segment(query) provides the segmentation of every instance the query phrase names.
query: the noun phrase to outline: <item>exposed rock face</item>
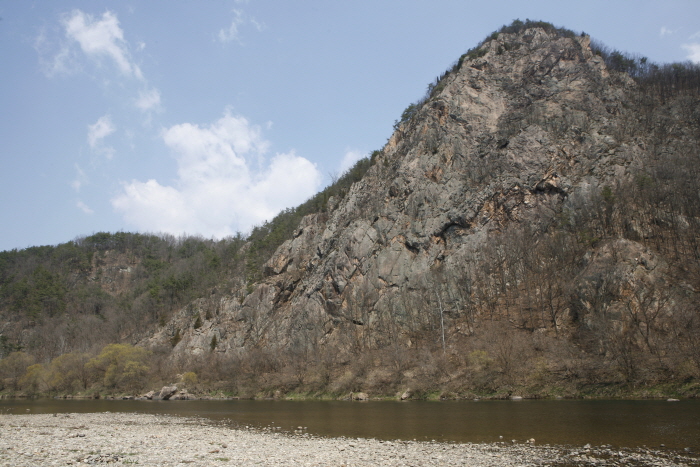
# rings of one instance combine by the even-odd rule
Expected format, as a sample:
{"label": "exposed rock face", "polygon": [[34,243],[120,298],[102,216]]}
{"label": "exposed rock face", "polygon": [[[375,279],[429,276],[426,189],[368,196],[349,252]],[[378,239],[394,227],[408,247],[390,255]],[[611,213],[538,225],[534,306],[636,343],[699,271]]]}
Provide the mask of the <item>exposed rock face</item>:
{"label": "exposed rock face", "polygon": [[178,391],[178,388],[175,386],[164,386],[161,390],[158,396],[158,399],[163,400],[168,400],[172,398]]}
{"label": "exposed rock face", "polygon": [[[213,305],[203,301],[182,311],[149,342],[165,344],[180,328],[183,334],[175,353],[234,352],[257,345],[288,347],[331,341],[353,345],[353,340],[379,339],[391,332],[404,332],[412,320],[422,320],[415,302],[441,279],[438,271],[463,269],[479,256],[490,234],[516,222],[546,222],[543,212],[570,209],[577,198],[630,177],[650,147],[642,134],[631,134],[625,126],[637,117],[627,101],[636,83],[625,74],[608,72],[601,58],[591,53],[589,37],[562,37],[534,27],[519,34],[503,34],[483,44],[481,57],[467,58],[443,80],[413,118],[399,126],[366,176],[328,213],[306,216],[293,238],[283,244],[265,266],[266,279],[242,300],[233,296]],[[641,247],[630,242],[614,246],[624,258],[647,262],[643,268],[652,268],[656,259]],[[215,310],[200,328],[192,328],[193,315],[208,307]],[[641,263],[636,263],[618,274],[635,274]],[[604,251],[590,267],[604,267]],[[402,329],[389,330],[387,316]],[[384,331],[370,335],[369,329]]]}

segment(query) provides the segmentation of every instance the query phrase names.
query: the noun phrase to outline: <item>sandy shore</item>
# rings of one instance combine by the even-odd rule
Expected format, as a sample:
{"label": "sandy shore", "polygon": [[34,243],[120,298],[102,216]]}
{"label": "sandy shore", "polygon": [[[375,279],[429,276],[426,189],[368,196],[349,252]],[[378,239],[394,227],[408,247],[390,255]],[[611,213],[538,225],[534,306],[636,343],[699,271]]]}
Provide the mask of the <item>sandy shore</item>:
{"label": "sandy shore", "polygon": [[159,466],[291,466],[522,466],[545,465],[639,465],[643,466],[678,465],[699,465],[697,460],[677,453],[652,452],[645,450],[623,451],[591,447],[569,448],[531,444],[452,444],[405,441],[388,442],[370,439],[320,438],[302,434],[287,434],[249,429],[238,429],[201,419],[126,413],[94,413],[90,414],[24,415],[0,415],[0,466],[100,465],[108,463]]}

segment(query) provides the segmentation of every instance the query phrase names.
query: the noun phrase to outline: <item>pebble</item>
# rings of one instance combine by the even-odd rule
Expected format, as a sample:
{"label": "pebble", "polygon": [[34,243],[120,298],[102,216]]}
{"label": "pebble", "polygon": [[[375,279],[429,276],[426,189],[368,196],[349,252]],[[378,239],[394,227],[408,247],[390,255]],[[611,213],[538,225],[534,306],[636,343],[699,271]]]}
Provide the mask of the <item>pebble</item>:
{"label": "pebble", "polygon": [[485,467],[556,465],[595,465],[602,466],[625,465],[698,465],[697,458],[688,457],[682,453],[648,452],[644,450],[613,450],[601,447],[591,447],[582,452],[574,447],[535,445],[533,441],[511,444],[501,442],[486,444],[403,441],[390,442],[371,439],[323,438],[311,435],[280,432],[276,427],[264,430],[234,428],[223,423],[196,418],[128,413],[93,413],[55,416],[51,414],[0,414],[0,466],[25,467],[43,465],[71,465],[76,466],[114,464],[119,465],[132,464],[156,466],[208,466],[212,465],[267,466],[309,465],[316,466],[462,466]]}

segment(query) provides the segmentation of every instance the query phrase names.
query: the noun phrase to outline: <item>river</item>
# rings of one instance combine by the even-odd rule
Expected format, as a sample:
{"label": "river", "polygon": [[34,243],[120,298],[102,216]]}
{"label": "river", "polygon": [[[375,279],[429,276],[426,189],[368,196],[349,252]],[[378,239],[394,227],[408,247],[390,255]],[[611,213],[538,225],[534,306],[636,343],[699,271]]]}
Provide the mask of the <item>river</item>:
{"label": "river", "polygon": [[609,401],[563,400],[404,402],[382,401],[360,402],[326,401],[255,401],[245,400],[223,401],[135,401],[38,399],[34,400],[0,400],[0,413],[132,412],[194,416],[226,421],[236,426],[275,427],[282,431],[291,431],[303,426],[305,432],[319,436],[417,440],[433,440],[443,442],[494,442],[515,440],[522,443],[533,437],[537,443],[572,445],[608,445],[633,448],[645,446],[657,448],[662,445],[674,449],[690,448],[695,453],[700,452],[700,400],[686,400],[677,402],[613,400]]}

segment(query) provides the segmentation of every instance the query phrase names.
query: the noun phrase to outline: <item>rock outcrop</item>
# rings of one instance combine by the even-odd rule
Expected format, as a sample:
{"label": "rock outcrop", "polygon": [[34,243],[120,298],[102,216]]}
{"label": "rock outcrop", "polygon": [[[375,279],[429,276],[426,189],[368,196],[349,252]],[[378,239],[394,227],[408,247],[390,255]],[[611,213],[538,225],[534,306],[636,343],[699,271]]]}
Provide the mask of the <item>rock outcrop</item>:
{"label": "rock outcrop", "polygon": [[169,400],[178,392],[178,388],[175,386],[164,386],[157,397],[157,399],[162,400]]}
{"label": "rock outcrop", "polygon": [[[579,200],[601,192],[603,188],[631,180],[649,156],[652,144],[638,124],[639,114],[631,101],[638,85],[626,74],[608,71],[602,58],[591,51],[589,38],[531,28],[516,34],[502,33],[485,41],[475,53],[467,54],[433,88],[430,97],[417,105],[415,115],[400,123],[366,175],[327,212],[306,216],[292,238],[281,245],[265,266],[266,277],[246,295],[231,296],[211,305],[204,299],[181,311],[147,343],[151,345],[167,343],[176,332],[183,332],[174,354],[195,355],[210,352],[236,353],[259,345],[287,349],[325,343],[348,347],[360,342],[386,342],[399,336],[410,347],[412,331],[429,321],[423,304],[430,302],[443,319],[443,301],[451,300],[451,309],[465,308],[463,286],[445,279],[445,271],[462,271],[467,277],[491,240],[514,225],[529,225],[533,231],[564,213],[577,213]],[[641,245],[627,240],[598,251],[581,277],[578,310],[567,309],[571,320],[589,304],[583,290],[612,254],[620,255],[617,274],[630,280],[636,274],[649,274],[659,259]],[[193,328],[193,316],[207,307],[214,310],[199,328]],[[675,138],[679,141],[693,141],[681,128]]]}

